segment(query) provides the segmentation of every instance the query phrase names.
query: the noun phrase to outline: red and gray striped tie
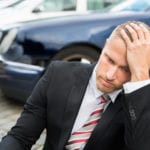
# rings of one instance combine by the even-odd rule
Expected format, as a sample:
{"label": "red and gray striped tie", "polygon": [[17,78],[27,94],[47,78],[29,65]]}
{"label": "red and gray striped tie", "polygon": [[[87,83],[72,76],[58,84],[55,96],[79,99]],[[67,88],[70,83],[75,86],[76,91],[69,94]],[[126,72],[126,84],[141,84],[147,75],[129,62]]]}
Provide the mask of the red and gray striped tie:
{"label": "red and gray striped tie", "polygon": [[101,102],[98,104],[96,109],[94,109],[94,110],[90,115],[90,116],[83,126],[77,131],[73,132],[65,148],[67,149],[65,150],[80,150],[80,148],[84,146],[87,142],[89,138],[90,137],[92,132],[99,121],[101,117],[104,107],[108,100],[109,99],[105,97],[107,96],[101,96]]}

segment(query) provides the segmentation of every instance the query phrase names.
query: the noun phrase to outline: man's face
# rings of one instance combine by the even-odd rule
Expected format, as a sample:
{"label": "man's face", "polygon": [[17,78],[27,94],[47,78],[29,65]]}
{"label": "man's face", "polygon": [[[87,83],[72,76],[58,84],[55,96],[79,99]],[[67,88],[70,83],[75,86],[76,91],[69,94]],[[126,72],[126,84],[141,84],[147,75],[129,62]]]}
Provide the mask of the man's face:
{"label": "man's face", "polygon": [[96,82],[98,89],[105,93],[109,93],[119,89],[122,88],[123,83],[124,83],[130,80],[130,73],[127,62],[126,55],[126,47],[124,43],[121,39],[117,38],[112,38],[114,39],[109,39],[107,40],[101,55],[99,59],[96,71]]}

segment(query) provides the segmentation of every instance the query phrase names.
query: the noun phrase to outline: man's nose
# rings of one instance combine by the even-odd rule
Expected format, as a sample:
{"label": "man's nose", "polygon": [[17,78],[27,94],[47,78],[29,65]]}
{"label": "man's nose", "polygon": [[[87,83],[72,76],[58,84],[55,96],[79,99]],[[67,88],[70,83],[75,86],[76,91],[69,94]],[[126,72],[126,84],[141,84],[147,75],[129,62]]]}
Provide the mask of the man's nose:
{"label": "man's nose", "polygon": [[108,80],[114,80],[116,78],[117,68],[118,67],[113,66],[115,67],[112,67],[108,70],[106,75]]}

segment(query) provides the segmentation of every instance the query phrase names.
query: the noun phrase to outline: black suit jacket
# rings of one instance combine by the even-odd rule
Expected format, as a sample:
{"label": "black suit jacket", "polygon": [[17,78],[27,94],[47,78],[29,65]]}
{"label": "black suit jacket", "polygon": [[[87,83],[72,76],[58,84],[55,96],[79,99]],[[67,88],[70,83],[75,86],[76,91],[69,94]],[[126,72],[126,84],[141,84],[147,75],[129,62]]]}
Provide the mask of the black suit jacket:
{"label": "black suit jacket", "polygon": [[[42,131],[46,128],[47,132],[46,140],[44,146],[44,150],[65,150],[65,145],[68,140],[82,101],[89,79],[93,70],[94,65],[83,64],[71,62],[72,63],[62,62],[54,62],[53,64],[52,62],[44,75],[40,80],[36,86],[24,107],[24,110],[16,124],[11,130],[6,137],[4,137],[0,145],[0,150],[29,150],[39,137]],[[126,95],[122,92],[120,93],[115,102],[110,104],[104,113],[98,125],[97,125],[84,149],[87,150],[109,150],[113,149],[120,150],[149,150],[150,148],[150,84],[136,91]]]}

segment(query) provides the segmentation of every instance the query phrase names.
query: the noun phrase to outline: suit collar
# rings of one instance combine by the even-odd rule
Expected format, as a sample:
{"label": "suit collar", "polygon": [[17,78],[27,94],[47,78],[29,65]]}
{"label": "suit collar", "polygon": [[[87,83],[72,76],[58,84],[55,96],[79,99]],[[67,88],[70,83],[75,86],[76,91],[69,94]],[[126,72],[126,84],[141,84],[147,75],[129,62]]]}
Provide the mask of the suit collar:
{"label": "suit collar", "polygon": [[60,140],[58,147],[60,150],[64,147],[67,141],[70,136],[71,131],[73,126],[81,104],[85,91],[94,67],[96,65],[94,64],[92,65],[85,65],[84,67],[80,67],[80,65],[74,70],[73,71],[73,77],[72,77],[74,80],[74,85],[71,90],[65,110],[63,119],[62,130]]}

